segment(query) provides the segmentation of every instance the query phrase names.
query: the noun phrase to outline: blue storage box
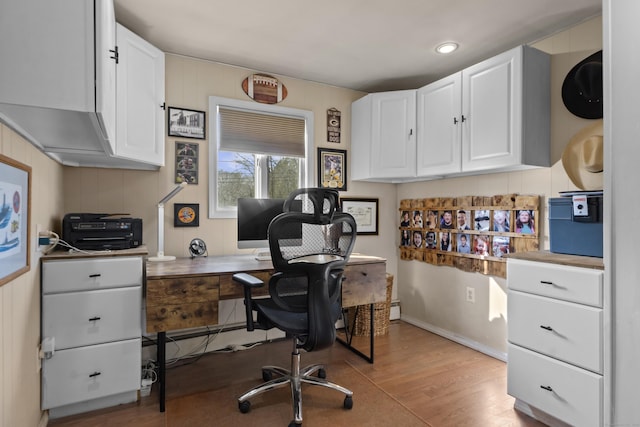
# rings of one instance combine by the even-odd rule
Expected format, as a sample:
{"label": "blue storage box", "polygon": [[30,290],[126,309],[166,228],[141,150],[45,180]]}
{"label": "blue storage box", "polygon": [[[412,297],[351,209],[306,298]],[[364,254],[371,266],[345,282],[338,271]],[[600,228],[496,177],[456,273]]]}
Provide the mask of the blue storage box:
{"label": "blue storage box", "polygon": [[587,196],[588,215],[575,217],[572,197],[549,198],[549,224],[550,252],[557,253],[590,256],[602,258],[603,254],[602,200],[602,196]]}

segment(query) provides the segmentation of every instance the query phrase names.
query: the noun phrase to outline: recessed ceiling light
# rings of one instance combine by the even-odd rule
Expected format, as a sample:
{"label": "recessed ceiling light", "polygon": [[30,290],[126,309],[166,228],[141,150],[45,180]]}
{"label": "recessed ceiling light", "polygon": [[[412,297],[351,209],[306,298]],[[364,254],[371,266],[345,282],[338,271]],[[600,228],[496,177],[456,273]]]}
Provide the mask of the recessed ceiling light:
{"label": "recessed ceiling light", "polygon": [[458,44],[454,42],[446,42],[436,47],[436,52],[443,54],[447,54],[451,53],[457,49],[458,48]]}

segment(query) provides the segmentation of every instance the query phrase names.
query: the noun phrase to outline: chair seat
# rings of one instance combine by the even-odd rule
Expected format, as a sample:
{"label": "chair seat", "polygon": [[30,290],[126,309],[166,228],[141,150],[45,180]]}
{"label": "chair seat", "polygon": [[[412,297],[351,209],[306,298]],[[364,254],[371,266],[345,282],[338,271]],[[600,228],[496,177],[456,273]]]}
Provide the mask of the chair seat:
{"label": "chair seat", "polygon": [[[271,299],[257,299],[252,301],[253,307],[258,313],[258,324],[264,329],[269,329],[276,327],[294,336],[305,335],[308,333],[308,316],[307,312],[293,312],[283,309],[279,306]],[[337,321],[341,313],[341,306],[338,302],[331,305],[330,309],[334,319]],[[306,301],[306,296],[294,296],[283,298],[286,300],[291,300],[295,306],[299,306],[302,302]]]}

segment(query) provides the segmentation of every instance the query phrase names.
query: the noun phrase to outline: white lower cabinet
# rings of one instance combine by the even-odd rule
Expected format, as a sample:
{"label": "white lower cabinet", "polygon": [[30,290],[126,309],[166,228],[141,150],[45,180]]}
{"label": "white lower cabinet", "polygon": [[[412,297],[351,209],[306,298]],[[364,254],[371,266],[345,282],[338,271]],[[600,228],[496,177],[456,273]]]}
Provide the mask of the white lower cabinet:
{"label": "white lower cabinet", "polygon": [[[551,424],[556,422],[577,426],[599,426],[603,424],[604,340],[603,319],[604,314],[602,294],[603,280],[603,270],[513,259],[507,261],[508,295],[508,393],[517,399],[516,406],[521,402],[532,409],[529,414]],[[551,417],[540,416],[540,412]]]}
{"label": "white lower cabinet", "polygon": [[[142,256],[110,256],[90,258],[43,257],[42,262],[42,302],[41,333],[44,355],[42,366],[41,409],[49,409],[50,419],[136,400],[140,385],[142,316],[141,318],[143,263]],[[49,348],[45,343],[53,343],[53,353]]]}

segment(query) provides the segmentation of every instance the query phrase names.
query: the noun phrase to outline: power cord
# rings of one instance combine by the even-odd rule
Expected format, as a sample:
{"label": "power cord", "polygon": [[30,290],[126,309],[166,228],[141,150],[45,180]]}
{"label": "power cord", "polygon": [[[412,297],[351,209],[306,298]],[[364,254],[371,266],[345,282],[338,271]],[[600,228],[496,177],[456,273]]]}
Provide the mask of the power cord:
{"label": "power cord", "polygon": [[60,238],[58,234],[50,230],[47,230],[39,232],[38,241],[41,246],[48,246],[42,250],[42,254],[47,254],[52,251],[55,247],[59,246],[63,247],[68,248],[70,252],[77,252],[87,254],[91,254],[108,253],[112,250],[89,251],[83,250],[76,247],[70,244],[64,240]]}

